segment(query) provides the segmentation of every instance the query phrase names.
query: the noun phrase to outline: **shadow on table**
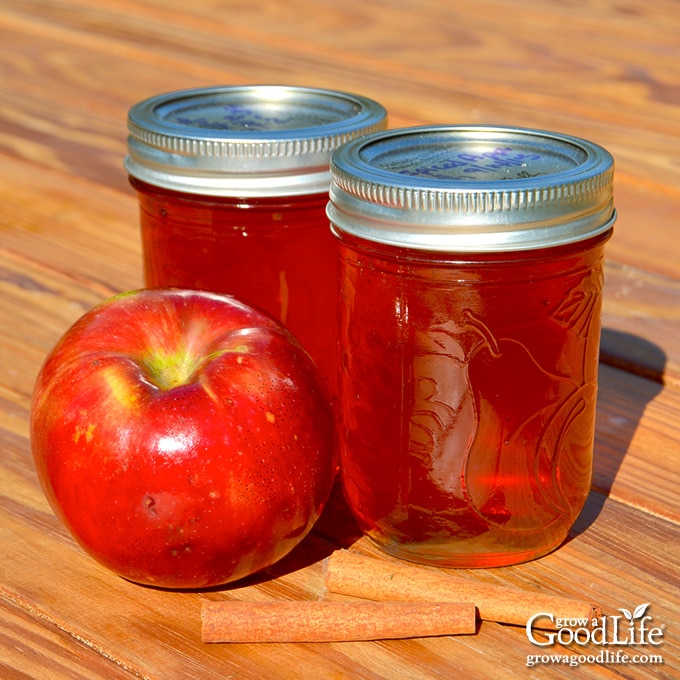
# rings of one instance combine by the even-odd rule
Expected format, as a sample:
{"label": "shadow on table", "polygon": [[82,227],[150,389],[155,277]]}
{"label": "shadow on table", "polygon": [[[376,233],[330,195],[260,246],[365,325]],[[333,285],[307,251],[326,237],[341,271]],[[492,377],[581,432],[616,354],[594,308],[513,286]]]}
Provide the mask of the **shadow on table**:
{"label": "shadow on table", "polygon": [[634,392],[626,390],[626,382],[600,381],[599,388],[597,423],[595,441],[593,485],[585,506],[570,533],[567,541],[584,532],[597,518],[601,512],[648,403],[654,399],[663,388],[666,354],[659,346],[635,335],[604,327],[602,334],[600,363],[635,375],[642,379]]}
{"label": "shadow on table", "polygon": [[666,354],[659,346],[640,336],[609,328],[603,328],[601,339],[600,362],[639,376],[660,384],[664,383],[667,360]]}

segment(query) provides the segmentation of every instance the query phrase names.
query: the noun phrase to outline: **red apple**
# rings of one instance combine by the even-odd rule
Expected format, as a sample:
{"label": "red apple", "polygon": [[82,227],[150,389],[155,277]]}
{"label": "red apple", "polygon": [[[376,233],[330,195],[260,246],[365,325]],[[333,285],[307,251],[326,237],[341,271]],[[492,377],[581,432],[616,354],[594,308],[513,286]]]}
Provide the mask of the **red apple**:
{"label": "red apple", "polygon": [[56,513],[86,552],[111,570],[132,581],[170,588],[209,587],[233,581],[270,566],[294,548],[310,530],[328,499],[336,468],[331,412],[315,364],[279,322],[227,296],[177,290],[143,290],[119,295],[100,304],[75,323],[48,355],[36,381],[31,411],[31,440],[36,470],[46,496]]}

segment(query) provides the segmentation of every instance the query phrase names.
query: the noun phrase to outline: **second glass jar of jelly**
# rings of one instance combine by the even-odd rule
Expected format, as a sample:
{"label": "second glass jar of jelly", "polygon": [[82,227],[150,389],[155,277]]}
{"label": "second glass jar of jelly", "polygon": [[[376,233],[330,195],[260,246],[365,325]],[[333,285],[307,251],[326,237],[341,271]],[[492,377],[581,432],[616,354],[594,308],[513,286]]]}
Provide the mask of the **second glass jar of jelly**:
{"label": "second glass jar of jelly", "polygon": [[592,472],[604,248],[614,224],[612,156],[602,147],[575,137],[521,128],[438,126],[379,132],[349,143],[333,155],[329,214],[341,251],[340,369],[341,471],[346,498],[364,533],[389,553],[414,561],[456,567],[491,567],[526,561],[550,552],[565,539],[589,492]]}
{"label": "second glass jar of jelly", "polygon": [[194,89],[167,93],[139,102],[130,109],[128,119],[128,154],[124,162],[139,199],[146,286],[153,287],[177,287],[210,290],[229,294],[264,310],[284,323],[315,359],[333,395],[335,391],[337,248],[329,229],[325,209],[330,181],[329,163],[332,150],[355,137],[386,127],[386,111],[380,104],[361,96],[328,90],[283,86],[258,85]]}

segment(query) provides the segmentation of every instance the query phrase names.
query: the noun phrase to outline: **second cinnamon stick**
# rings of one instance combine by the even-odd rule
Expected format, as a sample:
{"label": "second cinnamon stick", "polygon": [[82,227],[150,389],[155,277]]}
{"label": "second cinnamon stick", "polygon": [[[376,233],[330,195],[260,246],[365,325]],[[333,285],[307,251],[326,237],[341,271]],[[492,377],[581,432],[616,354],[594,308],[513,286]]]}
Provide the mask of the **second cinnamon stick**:
{"label": "second cinnamon stick", "polygon": [[[552,614],[554,621],[561,619],[574,619],[592,621],[593,617],[601,615],[598,609],[586,601],[543,593],[467,580],[433,568],[370,557],[347,550],[337,550],[327,559],[326,586],[328,591],[373,600],[410,601],[468,601],[476,603],[480,619],[525,626],[532,616],[544,612]],[[541,617],[536,623],[536,627],[547,628],[553,627],[549,618]]]}

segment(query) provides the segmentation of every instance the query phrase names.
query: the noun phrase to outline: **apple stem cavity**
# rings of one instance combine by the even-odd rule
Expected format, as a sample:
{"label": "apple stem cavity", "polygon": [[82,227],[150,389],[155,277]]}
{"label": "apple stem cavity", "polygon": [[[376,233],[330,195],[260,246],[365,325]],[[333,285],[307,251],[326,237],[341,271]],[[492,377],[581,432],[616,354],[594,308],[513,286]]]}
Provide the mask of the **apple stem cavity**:
{"label": "apple stem cavity", "polygon": [[147,358],[144,364],[152,384],[162,391],[167,391],[180,386],[188,384],[194,380],[197,373],[202,366],[224,354],[230,353],[241,354],[248,354],[250,349],[245,345],[241,345],[232,348],[215,351],[205,356],[200,356],[188,350],[178,350],[175,354],[157,352]]}
{"label": "apple stem cavity", "polygon": [[162,391],[168,391],[172,389],[189,383],[202,363],[202,360],[197,361],[187,352],[179,351],[175,354],[166,355],[158,353],[146,360],[145,365],[152,383]]}

